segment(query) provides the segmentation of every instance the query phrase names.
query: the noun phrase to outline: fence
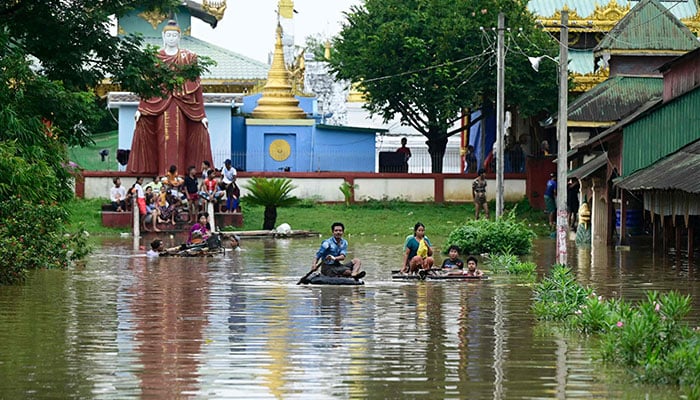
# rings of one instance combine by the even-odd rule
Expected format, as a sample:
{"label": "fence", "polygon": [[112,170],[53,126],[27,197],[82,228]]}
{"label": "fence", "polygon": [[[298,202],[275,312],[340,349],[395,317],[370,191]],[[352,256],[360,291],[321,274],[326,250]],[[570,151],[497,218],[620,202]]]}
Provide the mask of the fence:
{"label": "fence", "polygon": [[[296,154],[296,158],[290,158],[281,162],[274,162],[274,168],[265,169],[292,172],[303,170],[310,170],[319,172],[336,171],[385,172],[432,173],[431,160],[427,148],[419,148],[412,151],[412,156],[408,162],[408,171],[395,167],[382,168],[380,164],[381,155],[378,150],[375,154],[355,153],[350,149],[335,151],[326,151],[321,154],[302,153]],[[268,154],[254,154],[242,152],[235,152],[213,149],[214,163],[217,168],[222,167],[224,159],[231,159],[233,167],[241,171],[247,171],[248,159],[263,157],[269,158]],[[443,173],[462,173],[461,158],[459,148],[448,148],[443,159]]]}

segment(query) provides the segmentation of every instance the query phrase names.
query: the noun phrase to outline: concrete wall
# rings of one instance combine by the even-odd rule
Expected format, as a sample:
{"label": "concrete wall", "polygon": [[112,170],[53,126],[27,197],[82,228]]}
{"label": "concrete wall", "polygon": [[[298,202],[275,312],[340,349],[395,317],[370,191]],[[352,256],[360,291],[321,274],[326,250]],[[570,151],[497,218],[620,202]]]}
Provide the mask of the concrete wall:
{"label": "concrete wall", "polygon": [[[323,202],[344,202],[343,194],[339,189],[344,181],[357,185],[354,201],[365,201],[371,199],[400,199],[412,202],[472,202],[471,184],[475,178],[474,174],[419,174],[331,173],[239,173],[238,183],[241,188],[241,195],[245,196],[247,192],[244,188],[251,176],[282,177],[291,179],[296,188],[292,194],[303,199],[310,199]],[[130,188],[137,177],[114,172],[85,172],[85,180],[76,187],[77,197],[92,198],[108,198],[113,176],[121,176],[123,186]],[[504,198],[506,202],[518,202],[525,196],[526,184],[524,176],[517,178],[512,177],[505,179],[505,187]],[[488,176],[487,198],[494,201],[496,187],[495,176]],[[149,182],[153,177],[146,177],[145,183]]]}

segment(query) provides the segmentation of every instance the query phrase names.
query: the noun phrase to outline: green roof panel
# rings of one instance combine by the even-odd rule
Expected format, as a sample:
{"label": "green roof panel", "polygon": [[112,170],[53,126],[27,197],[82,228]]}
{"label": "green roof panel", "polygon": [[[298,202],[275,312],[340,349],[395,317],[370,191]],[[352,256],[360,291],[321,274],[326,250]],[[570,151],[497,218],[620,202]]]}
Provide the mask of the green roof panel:
{"label": "green roof panel", "polygon": [[[548,17],[552,16],[558,11],[562,10],[565,6],[572,10],[576,10],[577,15],[583,18],[593,18],[593,13],[596,7],[606,8],[612,1],[572,0],[530,0],[527,7],[529,11],[540,17]],[[698,7],[695,0],[685,1],[661,1],[660,3],[678,19],[694,17],[698,12]],[[638,1],[617,0],[616,4],[621,7],[630,6],[631,9],[639,3]]]}
{"label": "green roof panel", "polygon": [[[250,80],[266,80],[268,74],[269,66],[266,64],[212,44],[202,40],[189,36],[182,36],[180,44],[181,48],[189,50],[195,53],[199,56],[207,56],[216,61],[217,65],[210,67],[210,71],[202,75],[202,79],[209,80],[227,80],[231,81]],[[162,45],[162,38],[158,37],[143,37],[144,44],[149,44],[160,48]]]}
{"label": "green roof panel", "polygon": [[663,79],[659,77],[643,77],[615,76],[608,79],[583,94],[568,105],[568,121],[618,121],[635,111],[638,107],[654,97],[661,96],[663,88]]}
{"label": "green roof panel", "polygon": [[698,48],[700,44],[694,34],[657,0],[642,0],[621,19],[609,33],[600,42],[594,51],[631,51],[638,50],[642,52],[651,51],[689,51]]}

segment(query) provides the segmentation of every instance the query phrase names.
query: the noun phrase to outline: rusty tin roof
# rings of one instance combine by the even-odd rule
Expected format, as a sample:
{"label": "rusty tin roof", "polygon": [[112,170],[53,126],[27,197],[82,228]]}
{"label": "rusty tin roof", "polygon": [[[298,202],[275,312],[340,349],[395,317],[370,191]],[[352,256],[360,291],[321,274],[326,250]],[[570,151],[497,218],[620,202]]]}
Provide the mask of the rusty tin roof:
{"label": "rusty tin roof", "polygon": [[661,77],[635,77],[618,75],[610,78],[580,96],[568,105],[568,117],[569,125],[575,126],[577,121],[583,122],[587,121],[608,122],[612,125],[635,111],[643,104],[654,97],[661,96],[663,89],[663,81]]}
{"label": "rusty tin roof", "polygon": [[700,194],[700,179],[696,178],[700,176],[700,139],[682,148],[676,152],[658,161],[649,167],[639,170],[628,176],[621,179],[614,184],[620,188],[631,191],[654,190],[678,190],[690,193]]}

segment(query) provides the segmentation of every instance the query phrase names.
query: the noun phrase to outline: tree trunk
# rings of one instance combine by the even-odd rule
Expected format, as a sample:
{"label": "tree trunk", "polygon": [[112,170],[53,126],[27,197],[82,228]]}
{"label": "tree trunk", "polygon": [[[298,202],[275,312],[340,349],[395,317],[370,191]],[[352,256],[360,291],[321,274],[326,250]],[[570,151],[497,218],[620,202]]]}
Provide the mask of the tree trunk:
{"label": "tree trunk", "polygon": [[428,151],[430,155],[431,159],[431,173],[442,173],[443,169],[443,160],[448,140],[447,138],[442,135],[435,134],[431,134],[431,137],[439,137],[433,140],[432,138],[427,141],[428,147]]}
{"label": "tree trunk", "polygon": [[275,228],[276,221],[277,215],[277,211],[276,206],[266,206],[265,208],[264,215],[263,230],[271,230]]}

